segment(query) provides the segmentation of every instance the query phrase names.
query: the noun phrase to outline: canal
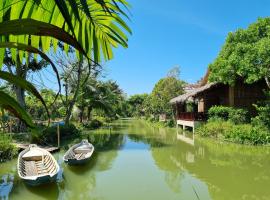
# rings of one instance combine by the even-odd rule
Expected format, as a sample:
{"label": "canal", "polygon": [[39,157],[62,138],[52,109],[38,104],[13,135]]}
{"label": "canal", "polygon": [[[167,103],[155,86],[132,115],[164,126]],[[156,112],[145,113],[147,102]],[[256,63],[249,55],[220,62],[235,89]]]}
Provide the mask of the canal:
{"label": "canal", "polygon": [[[17,159],[0,164],[0,199],[24,199],[31,200],[48,199],[73,200],[77,199],[100,200],[193,200],[227,200],[270,199],[269,183],[270,179],[270,148],[264,147],[253,147],[222,143],[218,143],[214,141],[198,138],[190,133],[178,132],[174,129],[154,128],[145,122],[137,120],[122,120],[114,123],[112,129],[103,129],[86,132],[84,137],[89,139],[96,149],[91,161],[83,166],[70,167],[63,163],[62,157],[68,145],[63,148],[59,153],[54,154],[61,168],[58,178],[56,183],[35,187],[26,186],[19,178],[16,169]],[[79,141],[74,139],[69,145]]]}

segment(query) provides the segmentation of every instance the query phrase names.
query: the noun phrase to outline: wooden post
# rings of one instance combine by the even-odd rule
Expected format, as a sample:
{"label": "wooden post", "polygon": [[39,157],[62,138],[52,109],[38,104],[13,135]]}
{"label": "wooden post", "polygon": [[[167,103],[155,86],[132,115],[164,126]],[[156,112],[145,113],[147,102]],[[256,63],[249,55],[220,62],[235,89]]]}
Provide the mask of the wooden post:
{"label": "wooden post", "polygon": [[234,106],[234,102],[235,104],[234,99],[235,98],[234,95],[235,95],[234,92],[234,86],[229,86],[229,106]]}
{"label": "wooden post", "polygon": [[58,122],[57,129],[57,133],[58,143],[58,147],[60,147],[60,131],[59,124]]}
{"label": "wooden post", "polygon": [[8,129],[10,130],[8,130],[11,134],[12,130],[12,124],[13,123],[9,122],[9,126]]}

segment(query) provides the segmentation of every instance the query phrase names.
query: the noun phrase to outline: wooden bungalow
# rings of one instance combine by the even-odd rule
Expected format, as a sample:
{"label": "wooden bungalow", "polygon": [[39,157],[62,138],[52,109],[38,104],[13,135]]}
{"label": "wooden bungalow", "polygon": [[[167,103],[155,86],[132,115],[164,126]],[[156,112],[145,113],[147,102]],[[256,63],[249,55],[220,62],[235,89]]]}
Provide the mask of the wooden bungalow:
{"label": "wooden bungalow", "polygon": [[213,106],[217,105],[230,106],[238,108],[243,108],[247,109],[253,116],[256,112],[253,104],[264,99],[265,98],[264,89],[266,89],[266,85],[264,81],[259,81],[255,83],[251,84],[245,84],[242,80],[238,80],[233,87],[229,85],[221,83],[205,83],[201,85],[201,87],[195,89],[189,92],[174,98],[169,101],[173,106],[175,113],[175,117],[177,121],[177,126],[182,125],[184,129],[187,126],[193,128],[193,133],[196,126],[203,121],[207,120],[207,113],[209,109]]}

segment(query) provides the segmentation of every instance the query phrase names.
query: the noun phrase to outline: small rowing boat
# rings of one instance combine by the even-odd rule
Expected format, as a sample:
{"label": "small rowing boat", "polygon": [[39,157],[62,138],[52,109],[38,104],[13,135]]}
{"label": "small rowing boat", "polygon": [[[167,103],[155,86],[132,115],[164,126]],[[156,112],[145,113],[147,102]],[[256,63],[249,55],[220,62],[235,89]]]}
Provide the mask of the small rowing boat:
{"label": "small rowing boat", "polygon": [[27,184],[34,186],[55,181],[60,168],[57,162],[53,156],[47,151],[41,148],[37,147],[37,145],[33,144],[31,144],[31,145],[19,154],[17,166],[18,174],[20,178],[24,180]]}
{"label": "small rowing boat", "polygon": [[82,140],[81,142],[72,146],[65,154],[63,158],[65,163],[72,165],[76,165],[83,164],[90,160],[91,157],[94,151],[94,146],[86,140]]}

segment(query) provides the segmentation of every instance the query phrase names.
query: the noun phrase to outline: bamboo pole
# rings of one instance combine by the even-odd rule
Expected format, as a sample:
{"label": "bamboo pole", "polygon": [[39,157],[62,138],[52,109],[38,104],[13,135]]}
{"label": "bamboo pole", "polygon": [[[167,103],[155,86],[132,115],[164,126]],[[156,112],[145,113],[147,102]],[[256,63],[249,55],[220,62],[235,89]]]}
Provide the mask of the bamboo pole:
{"label": "bamboo pole", "polygon": [[58,143],[58,147],[60,147],[60,131],[59,124],[58,122],[57,129],[57,133]]}

